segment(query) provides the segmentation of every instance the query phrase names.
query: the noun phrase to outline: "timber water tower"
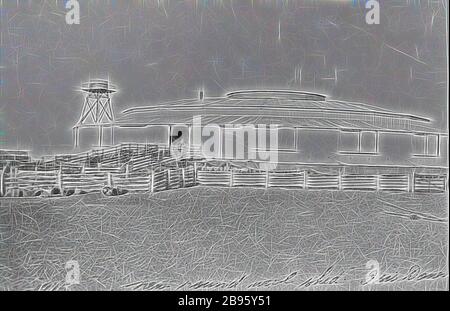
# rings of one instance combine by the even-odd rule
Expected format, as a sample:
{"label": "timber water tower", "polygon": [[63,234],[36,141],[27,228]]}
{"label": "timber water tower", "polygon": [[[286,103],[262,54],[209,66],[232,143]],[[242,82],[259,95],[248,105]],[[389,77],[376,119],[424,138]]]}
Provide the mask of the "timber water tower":
{"label": "timber water tower", "polygon": [[112,108],[111,95],[116,92],[115,86],[111,85],[108,80],[96,79],[91,79],[89,82],[83,83],[81,89],[85,94],[84,104],[83,105],[80,118],[73,128],[74,142],[74,147],[79,147],[80,143],[80,129],[96,128],[98,131],[98,147],[103,147],[103,130],[106,128],[110,128],[111,132],[111,145],[114,145],[114,130],[115,120],[114,113]]}

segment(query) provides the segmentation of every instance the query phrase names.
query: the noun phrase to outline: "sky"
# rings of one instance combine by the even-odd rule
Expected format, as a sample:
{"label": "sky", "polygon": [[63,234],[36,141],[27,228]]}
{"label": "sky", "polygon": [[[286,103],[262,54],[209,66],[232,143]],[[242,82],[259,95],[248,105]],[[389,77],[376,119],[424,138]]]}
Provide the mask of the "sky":
{"label": "sky", "polygon": [[92,78],[109,78],[120,90],[112,99],[116,115],[128,107],[153,104],[179,99],[196,97],[199,89],[204,89],[207,96],[220,96],[232,90],[262,88],[285,88],[323,93],[334,99],[363,102],[396,111],[417,114],[432,118],[436,129],[447,132],[447,1],[381,1],[380,25],[366,24],[364,1],[263,0],[259,1],[167,0],[138,1],[120,0],[80,0],[80,25],[67,25],[65,18],[65,0],[2,0],[0,6],[0,149],[27,149],[37,156],[72,149],[71,129],[80,116],[83,98],[80,85]]}

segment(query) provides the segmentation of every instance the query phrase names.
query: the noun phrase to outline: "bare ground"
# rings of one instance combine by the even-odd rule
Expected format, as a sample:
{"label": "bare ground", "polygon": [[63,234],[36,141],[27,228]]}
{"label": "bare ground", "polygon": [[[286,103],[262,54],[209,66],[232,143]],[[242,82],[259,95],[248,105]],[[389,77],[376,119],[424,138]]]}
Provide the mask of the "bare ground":
{"label": "bare ground", "polygon": [[[428,195],[363,192],[322,192],[291,190],[228,188],[203,188],[199,187],[152,194],[137,194],[108,198],[96,194],[60,199],[0,199],[0,290],[65,290],[66,261],[77,260],[80,266],[80,283],[67,289],[92,290],[151,289],[254,289],[279,290],[327,289],[338,290],[448,290],[448,276],[432,278],[438,272],[448,275],[448,193]],[[362,285],[368,270],[365,264],[370,260],[378,260],[382,273],[404,276],[412,266],[428,274],[421,279],[384,281],[377,285]],[[329,272],[313,285],[306,280],[317,281],[327,268]],[[335,276],[337,285],[324,285],[333,281]]]}

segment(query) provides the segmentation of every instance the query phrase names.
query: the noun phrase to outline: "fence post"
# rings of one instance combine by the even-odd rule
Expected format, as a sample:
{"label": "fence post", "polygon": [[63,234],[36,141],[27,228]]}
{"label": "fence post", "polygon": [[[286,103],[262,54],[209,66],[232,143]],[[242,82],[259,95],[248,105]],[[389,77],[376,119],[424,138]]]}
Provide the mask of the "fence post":
{"label": "fence post", "polygon": [[[438,175],[438,179],[441,178],[442,178],[442,191],[445,192],[446,190],[446,179],[445,174],[441,174],[441,170],[438,174],[440,175]],[[437,185],[437,187],[441,187],[439,186]]]}
{"label": "fence post", "polygon": [[11,175],[13,183],[12,192],[12,196],[17,198],[19,190],[18,187],[17,172],[17,168],[14,167],[11,172],[13,173]]}
{"label": "fence post", "polygon": [[307,176],[308,172],[306,169],[304,172],[304,189],[307,190],[308,190],[308,181]]}
{"label": "fence post", "polygon": [[342,189],[342,174],[341,169],[339,169],[338,174],[338,190],[341,191]]}
{"label": "fence post", "polygon": [[233,187],[234,179],[234,171],[232,168],[230,171],[230,175],[229,186],[232,187]]}
{"label": "fence post", "polygon": [[185,168],[183,168],[181,169],[182,177],[182,186],[184,189],[185,185]]}
{"label": "fence post", "polygon": [[3,197],[4,195],[4,170],[1,170],[0,173],[0,197]]}
{"label": "fence post", "polygon": [[114,186],[113,177],[111,172],[108,172],[107,175],[107,186],[112,187]]}
{"label": "fence post", "polygon": [[151,170],[150,179],[150,191],[153,192],[154,192],[154,170]]}
{"label": "fence post", "polygon": [[446,180],[447,178],[445,174],[441,175],[443,176],[443,192],[446,192],[447,188],[446,190],[447,186],[446,188],[447,184],[447,180]]}
{"label": "fence post", "polygon": [[269,186],[269,177],[270,179],[269,172],[269,171],[266,167],[266,179],[265,188],[267,189]]}
{"label": "fence post", "polygon": [[63,192],[63,184],[62,175],[62,171],[61,168],[58,172],[57,176],[57,180],[59,191],[60,189],[61,195]]}
{"label": "fence post", "polygon": [[196,184],[197,180],[197,162],[194,162],[194,170],[193,175],[194,185]]}
{"label": "fence post", "polygon": [[167,169],[166,173],[167,171],[166,178],[167,176],[166,183],[166,189],[169,189],[170,187],[170,180],[171,176],[170,169]]}

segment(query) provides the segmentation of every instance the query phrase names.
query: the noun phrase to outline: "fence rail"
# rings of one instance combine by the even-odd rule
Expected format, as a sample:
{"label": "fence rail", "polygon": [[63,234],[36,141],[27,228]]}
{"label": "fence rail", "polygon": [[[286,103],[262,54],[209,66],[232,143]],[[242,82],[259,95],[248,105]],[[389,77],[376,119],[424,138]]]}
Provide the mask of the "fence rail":
{"label": "fence rail", "polygon": [[447,172],[430,174],[409,172],[387,174],[370,172],[365,174],[339,169],[325,173],[306,167],[297,169],[265,171],[253,169],[240,169],[218,166],[191,158],[174,160],[167,148],[149,144],[121,144],[121,145],[74,155],[55,156],[50,159],[27,163],[21,163],[12,165],[8,162],[2,163],[0,171],[0,196],[33,196],[45,193],[65,195],[69,193],[101,191],[106,187],[123,189],[129,192],[156,192],[199,185],[203,186],[277,188],[313,190],[371,191],[408,192],[427,193],[438,193],[447,191]]}
{"label": "fence rail", "polygon": [[155,192],[198,185],[205,186],[275,188],[319,190],[412,192],[437,193],[447,191],[447,176],[442,174],[400,174],[394,175],[384,174],[380,175],[334,174],[322,174],[306,171],[254,171],[196,169],[193,164],[182,168],[170,168],[123,173],[116,169],[87,169],[82,173],[65,173],[61,171],[22,171],[15,169],[8,174],[0,173],[1,196],[9,196],[18,191],[23,191],[23,197],[37,191],[50,191],[56,188],[62,193],[68,190],[89,192],[102,190],[105,186],[116,187],[132,192]]}
{"label": "fence rail", "polygon": [[270,188],[274,187],[283,188],[292,188],[314,190],[336,190],[359,191],[380,191],[403,192],[445,192],[447,189],[447,176],[443,174],[391,174],[368,175],[354,174],[322,174],[306,171],[279,171],[257,172],[250,172],[235,170],[200,170],[197,172],[198,178],[198,184],[206,186],[255,187],[261,187]]}

